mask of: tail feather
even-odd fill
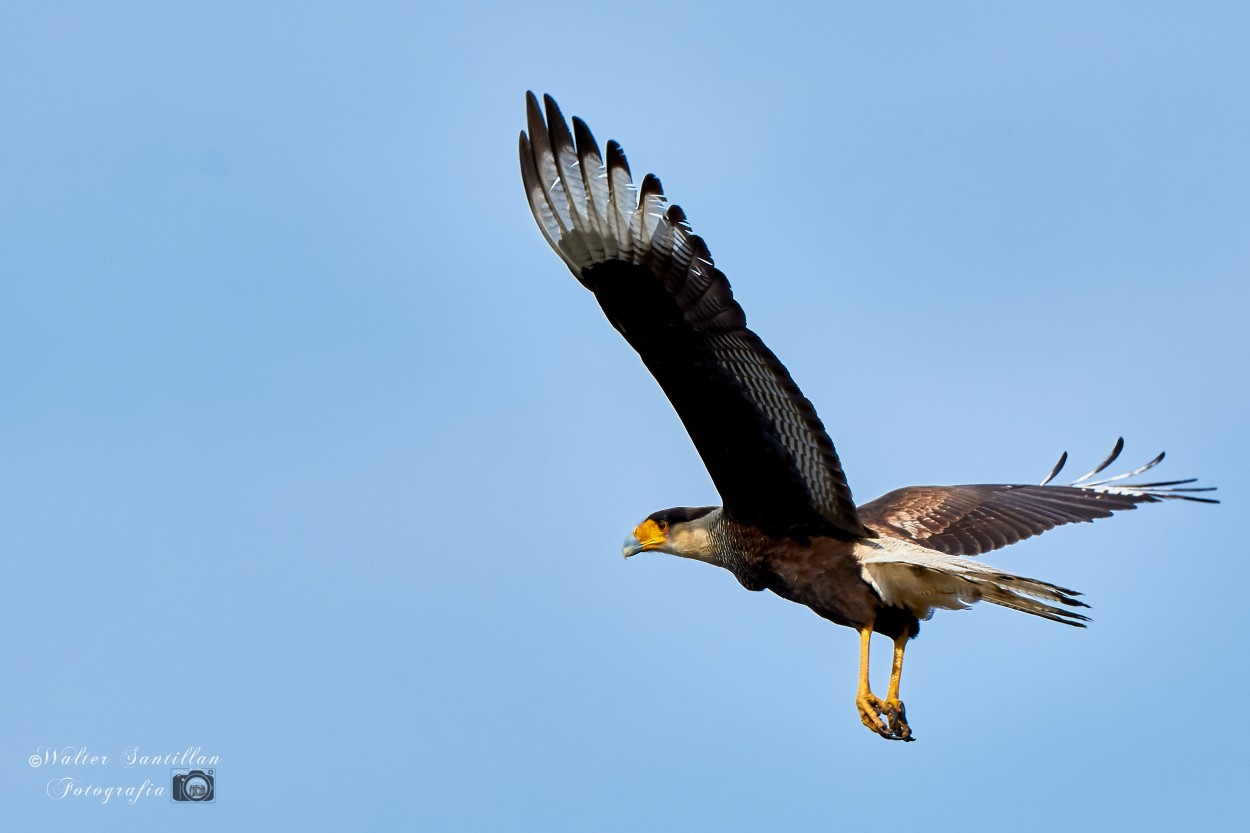
[[[1006,572],[972,560],[931,550],[892,539],[878,539],[861,543],[860,562],[865,577],[886,603],[906,609],[921,619],[927,619],[935,609],[964,609],[978,601],[984,601],[1077,627],[1084,627],[1089,617],[1065,608],[1089,608],[1077,598],[1079,592],[1055,584]]]

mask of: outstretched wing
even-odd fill
[[[649,174],[636,189],[623,152],[617,142],[608,142],[606,162],[585,123],[574,118],[572,135],[552,97],[545,96],[546,120],[533,93],[527,95],[528,131],[520,136],[521,171],[530,206],[544,236],[583,285],[593,292],[610,322],[635,349],[671,401],[702,458],[730,516],[776,534],[873,535],[861,525],[835,449],[811,403],[802,394],[783,365],[747,326],[726,278],[714,265],[705,242],[691,231],[679,206],[667,206],[659,180]]]
[[[863,524],[885,536],[909,540],[950,555],[977,555],[997,549],[1071,522],[1089,522],[1141,504],[1176,499],[1213,503],[1219,502],[1192,493],[1213,491],[1215,487],[1188,487],[1195,479],[1132,484],[1123,482],[1161,463],[1163,454],[1133,471],[1100,480],[1093,479],[1118,457],[1124,445],[1122,437],[1106,460],[1095,469],[1067,486],[1048,485],[1067,461],[1066,451],[1042,485],[1009,485],[921,486],[898,489],[858,508]]]

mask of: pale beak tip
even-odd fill
[[[643,544],[634,536],[630,535],[625,540],[622,546],[622,551],[623,555],[626,559],[643,551]]]

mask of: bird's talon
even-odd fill
[[[856,703],[861,720],[866,727],[883,737],[890,738],[894,734],[883,719],[885,715],[885,704],[875,696],[869,694],[857,697]]]
[[[891,734],[894,738],[905,741],[914,741],[910,727],[907,722],[904,704],[899,699],[888,699],[882,706],[882,712],[887,717]]]
[[[861,720],[867,728],[886,739],[904,741],[913,741],[912,732],[906,720],[905,709],[902,702],[896,699],[883,701],[873,695],[869,694],[857,697],[856,702]]]

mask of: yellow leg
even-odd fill
[[[866,727],[884,737],[891,738],[893,734],[881,717],[885,704],[872,694],[869,684],[869,651],[872,628],[864,628],[859,631],[861,640],[860,651],[859,676],[856,703],[861,720]]]
[[[893,737],[908,741],[913,740],[910,728],[906,721],[905,708],[899,697],[899,689],[905,648],[909,637],[906,633],[894,640],[893,662],[890,682],[888,687],[886,700],[881,711],[888,717],[890,730]]]

